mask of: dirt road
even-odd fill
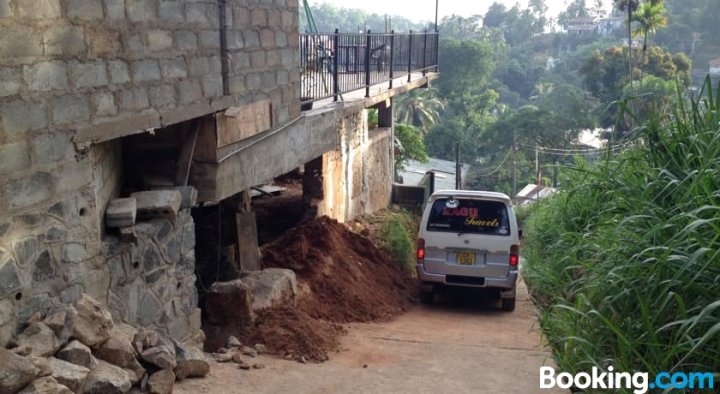
[[[539,390],[539,366],[553,364],[549,352],[542,347],[533,307],[528,299],[525,285],[518,287],[518,302],[516,311],[508,313],[496,309],[488,302],[465,305],[447,297],[432,306],[419,306],[390,323],[354,324],[348,326],[348,335],[342,338],[342,349],[327,362],[320,364],[305,364],[264,356],[246,361],[265,364],[265,369],[242,371],[234,364],[213,364],[210,376],[204,379],[183,381],[175,386],[175,393],[361,393],[448,393],[552,393],[552,390]]]

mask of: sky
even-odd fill
[[[400,15],[415,21],[433,21],[435,17],[435,0],[310,0],[309,3],[314,4],[329,3],[339,7],[363,9],[370,13]],[[440,20],[445,16],[455,14],[467,17],[476,14],[484,15],[490,5],[494,2],[503,3],[509,8],[518,3],[524,8],[527,4],[527,0],[438,0],[438,19]],[[546,0],[549,15],[555,16],[567,8],[568,0]]]

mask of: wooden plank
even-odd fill
[[[272,125],[271,100],[267,99],[241,107],[231,107],[223,113],[217,115],[217,148],[222,147],[253,136],[257,134],[270,129]]]
[[[193,157],[196,160],[206,162],[216,162],[218,158],[216,120],[214,116],[207,116],[200,119],[200,128],[195,146]]]
[[[242,271],[251,271],[260,269],[260,253],[258,245],[256,219],[254,211],[246,213],[236,213],[236,224],[238,240],[238,258],[240,265]]]
[[[182,147],[178,159],[176,168],[177,170],[175,178],[175,185],[180,186],[186,186],[188,183],[189,175],[195,148],[201,126],[201,120],[198,119],[192,122],[185,127],[184,137]]]

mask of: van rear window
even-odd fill
[[[510,236],[509,218],[506,206],[503,202],[468,199],[454,199],[442,198],[434,201],[427,223],[427,231],[434,231],[464,233],[471,233],[504,236]]]

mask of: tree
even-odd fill
[[[445,109],[445,104],[441,99],[437,97],[437,90],[432,87],[427,89],[415,89],[397,97],[395,101],[396,109],[395,116],[398,123],[408,124],[417,127],[423,134],[427,134],[431,126],[434,126],[439,120],[441,111]]]
[[[634,11],[638,8],[640,0],[615,0],[615,5],[616,9],[626,12],[627,16],[628,52],[628,77],[630,80],[630,85],[632,86],[633,77],[632,44],[632,15]]]
[[[633,32],[634,37],[643,36],[643,66],[646,60],[648,36],[655,33],[658,28],[667,26],[666,8],[662,2],[656,2],[654,5],[653,2],[644,2],[639,7],[634,15],[633,20],[638,22],[638,26]],[[644,67],[641,67],[641,83],[643,77]]]
[[[408,160],[416,160],[422,162],[427,162],[428,156],[423,139],[422,133],[415,127],[407,124],[395,124],[395,138],[397,139],[399,147],[399,153],[395,155],[395,167],[396,171],[402,171]]]

